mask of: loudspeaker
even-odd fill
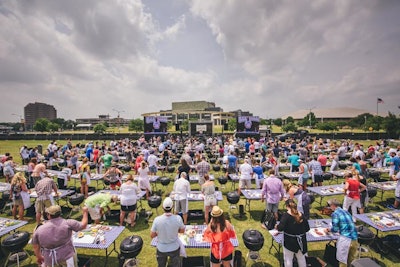
[[[223,127],[226,132],[228,129],[228,124],[224,124]]]
[[[180,125],[179,124],[175,124],[175,128],[177,132],[178,131],[180,130]]]
[[[244,215],[244,205],[240,204],[242,205],[239,205],[239,216],[241,219]]]

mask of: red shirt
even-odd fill
[[[211,252],[215,258],[220,259],[222,259],[233,253],[234,248],[230,240],[230,238],[234,238],[236,236],[234,231],[225,229],[223,232],[215,233],[210,230],[208,227],[204,233],[204,240],[212,243],[211,246]]]
[[[360,199],[360,189],[359,191],[360,186],[360,182],[358,180],[354,179],[348,179],[347,182],[349,185],[347,189],[347,193],[348,197],[352,198],[353,199]]]

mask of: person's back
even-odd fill
[[[190,184],[188,180],[186,178],[186,174],[184,175],[182,175],[182,177],[178,179],[174,182],[173,190],[175,194],[175,199],[178,200],[186,199],[187,198],[187,194],[190,193]]]

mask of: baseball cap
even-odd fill
[[[61,213],[61,207],[58,205],[54,205],[52,206],[51,206],[47,208],[46,208],[45,212],[51,215],[54,215],[58,213]]]
[[[171,198],[170,197],[166,197],[163,202],[163,208],[167,210],[173,209],[172,208],[173,206],[173,202]]]

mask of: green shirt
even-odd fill
[[[99,206],[101,208],[107,207],[109,203],[110,205],[112,198],[113,197],[109,194],[105,194],[99,193],[101,194],[96,194],[91,196],[86,199],[85,204],[86,206],[90,208],[94,208],[97,206]]]
[[[113,158],[111,154],[107,154],[102,157],[104,163],[104,167],[107,168],[109,168],[111,166],[112,160]]]

